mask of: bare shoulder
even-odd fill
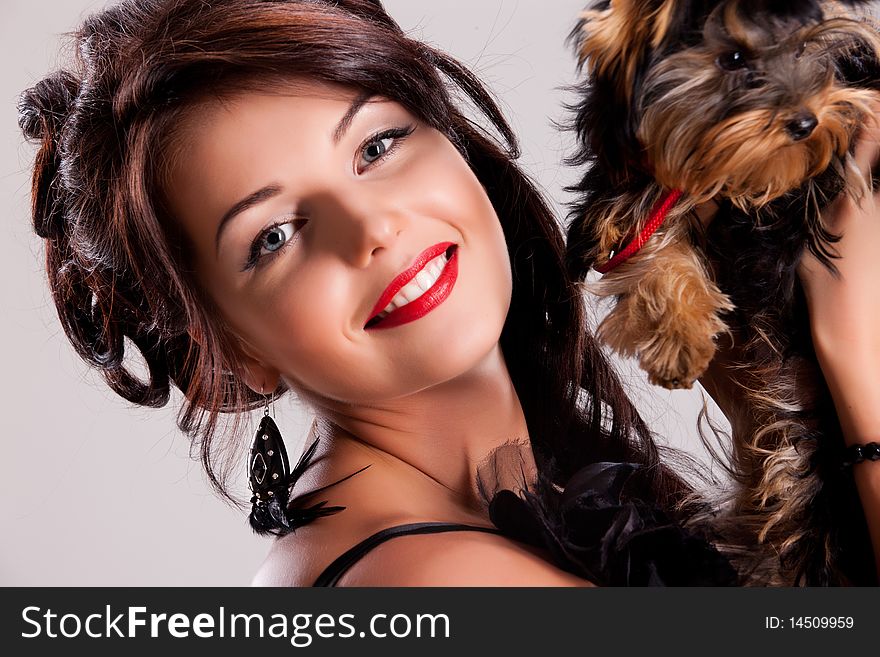
[[[338,585],[349,587],[385,586],[390,587],[445,586],[478,587],[539,587],[592,587],[590,582],[558,568],[541,556],[532,548],[493,533],[472,531],[452,531],[442,533],[401,535],[385,541],[366,553],[342,577]],[[252,581],[252,586],[300,587],[311,586],[320,571],[354,539],[340,542],[338,533],[310,531],[306,536],[302,530],[276,540]]]
[[[310,573],[315,570],[314,557],[309,549],[311,542],[303,540],[298,534],[290,534],[274,541],[268,553],[251,582],[251,586],[280,587],[297,587],[310,586],[313,580],[308,579]]]
[[[351,458],[352,451],[344,442],[331,450],[327,444],[320,445],[310,465],[297,483],[297,489],[308,491],[320,490],[336,481],[344,480],[317,495],[307,493],[299,495],[300,504],[307,506],[323,500],[327,506],[342,506],[343,512],[317,519],[274,541],[265,558],[251,582],[252,586],[298,587],[311,586],[321,571],[340,554],[376,529],[394,521],[394,516],[386,517],[383,511],[370,501],[369,488],[381,488],[382,478],[375,475],[371,468],[347,480],[346,475],[356,472],[368,463]]]
[[[400,536],[382,543],[353,565],[340,581],[341,586],[378,586],[401,587],[408,586],[516,587],[551,586],[589,587],[591,583],[556,567],[529,547],[496,534],[471,531],[453,531],[443,533]]]

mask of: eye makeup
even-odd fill
[[[276,221],[261,231],[251,244],[247,260],[241,271],[247,271],[257,266],[267,258],[273,258],[294,243],[298,239],[299,233],[302,227],[307,221],[307,219],[288,215]],[[295,227],[295,228],[286,238],[277,248],[268,250],[265,254],[262,252],[263,246],[263,240],[275,230],[287,226]],[[298,228],[295,224],[301,224]]]
[[[375,133],[362,143],[358,149],[358,163],[355,167],[355,171],[360,174],[369,167],[374,167],[392,155],[408,136],[412,134],[416,128],[413,124],[405,127],[397,127],[388,129]],[[382,145],[382,142],[387,139],[392,139],[390,146],[383,147],[376,158],[372,160],[367,160],[365,168],[358,166],[368,148],[374,145]]]

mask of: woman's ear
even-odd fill
[[[258,355],[258,351],[243,339],[234,335],[233,340],[235,352],[233,356],[237,362],[234,368],[235,374],[252,390],[257,393],[266,394],[277,389],[280,382],[280,372],[270,365],[266,364],[262,358]],[[199,327],[190,325],[187,329],[191,339],[201,347],[205,346],[205,340],[204,335]]]
[[[235,341],[237,345],[237,356],[239,364],[238,374],[249,388],[255,392],[263,394],[268,394],[276,390],[280,381],[280,373],[277,369],[265,362],[255,349],[243,339],[236,337]]]

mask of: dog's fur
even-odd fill
[[[571,274],[580,280],[638,231],[665,190],[680,189],[686,192],[659,232],[635,255],[588,287],[598,295],[614,297],[616,305],[599,327],[599,337],[620,353],[638,357],[651,382],[670,388],[689,388],[713,359],[718,339],[735,338],[746,421],[734,423],[733,470],[739,485],[728,512],[716,521],[731,552],[750,555],[739,561],[753,583],[876,583],[870,543],[851,475],[838,468],[843,441],[833,405],[813,351],[805,301],[795,270],[806,248],[833,271],[835,235],[823,224],[822,209],[841,192],[861,200],[872,189],[850,155],[858,128],[880,94],[880,35],[876,26],[855,8],[872,2],[813,0],[602,0],[586,11],[573,35],[587,73],[574,114],[580,149],[570,162],[585,167],[568,231],[568,262]],[[711,223],[702,222],[694,208],[711,200],[720,206]]]

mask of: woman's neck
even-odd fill
[[[477,509],[481,506],[476,480],[477,467],[493,449],[514,440],[528,446],[528,432],[522,408],[503,358],[500,346],[496,345],[483,361],[462,376],[411,395],[368,407],[324,403],[319,413],[319,436],[330,437],[331,444],[338,441],[354,441],[375,455],[382,465],[403,478],[415,477],[437,487],[437,491],[448,496],[451,502],[466,508]],[[533,468],[532,452],[525,447],[520,450],[527,473]]]

